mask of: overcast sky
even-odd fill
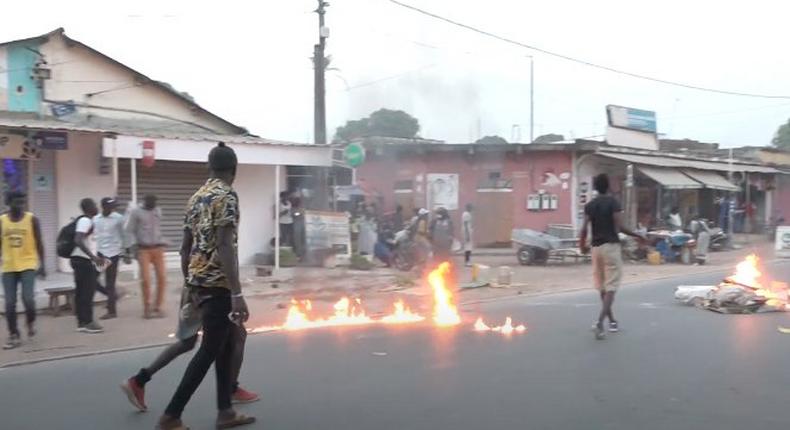
[[[529,138],[529,55],[535,55],[535,135],[554,133],[577,138],[604,134],[606,104],[615,104],[657,111],[659,132],[673,138],[691,138],[731,146],[768,144],[777,127],[790,117],[790,99],[765,99],[727,96],[683,89],[613,74],[509,45],[411,12],[384,0],[331,0],[326,20],[331,32],[328,49],[334,70],[327,74],[327,105],[330,138],[337,126],[383,107],[405,110],[420,120],[423,137],[463,143],[484,135],[498,134],[509,140],[519,134],[512,126],[519,123],[522,142]],[[3,6],[6,18],[0,29],[0,40],[9,40],[41,34],[62,26],[67,34],[153,78],[169,82],[179,90],[190,92],[203,107],[266,138],[312,142],[313,90],[311,55],[317,36],[316,0],[198,1],[68,1],[40,0],[33,2],[12,1]],[[787,18],[790,14],[790,2],[756,0],[741,2],[664,0],[660,2],[565,0],[539,1],[503,0],[469,1],[447,0],[402,0],[416,6],[542,48],[627,71],[700,86],[743,92],[790,95],[790,60],[787,54]]]

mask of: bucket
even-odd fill
[[[660,265],[661,263],[661,254],[654,250],[647,253],[647,260],[649,264],[654,265]]]
[[[511,282],[511,277],[512,273],[510,267],[506,266],[502,266],[498,268],[498,273],[497,284],[500,286],[510,286]]]
[[[472,267],[472,282],[488,282],[490,278],[490,267],[485,265],[475,263]]]

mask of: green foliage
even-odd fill
[[[772,141],[772,145],[777,148],[783,149],[790,150],[790,120],[779,127]]]
[[[508,144],[507,140],[499,136],[486,136],[478,140],[474,143],[477,144],[482,144],[486,145],[497,144]]]
[[[381,109],[372,113],[369,117],[356,120],[347,121],[345,125],[337,128],[334,138],[334,142],[346,142],[358,138],[371,136],[403,138],[415,138],[420,130],[419,121],[404,111],[385,109]]]
[[[550,143],[562,141],[564,140],[564,136],[560,134],[555,134],[551,133],[549,134],[541,135],[536,138],[534,143]]]
[[[350,268],[354,270],[360,270],[365,271],[370,270],[374,267],[373,263],[363,256],[359,254],[353,253],[350,259]]]
[[[298,261],[298,257],[291,248],[285,247],[281,247],[279,253],[280,251],[280,267],[292,267],[297,265]]]

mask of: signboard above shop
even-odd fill
[[[612,105],[606,106],[608,126],[607,127],[606,139],[608,144],[614,146],[619,146],[649,150],[658,150],[657,128],[656,113],[652,111],[645,110]]]
[[[608,125],[612,127],[618,127],[642,132],[655,134],[657,130],[656,113],[652,111],[618,106],[608,104],[607,109]]]

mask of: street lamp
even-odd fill
[[[532,55],[527,56],[530,60],[530,140],[529,144],[534,142],[534,59]]]

